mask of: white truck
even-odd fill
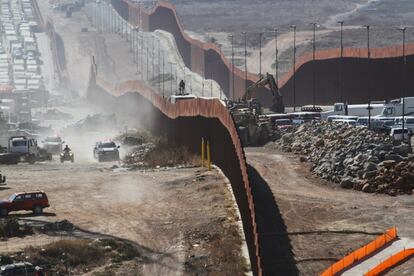
[[[381,113],[381,117],[399,117],[403,115],[403,99],[404,99],[404,114],[405,116],[414,114],[414,97],[405,97],[405,98],[400,98],[392,100],[384,105],[384,107]]]
[[[365,117],[369,116],[368,108],[368,104],[358,104],[350,105],[343,103],[335,103],[334,105],[334,109],[330,111],[322,112],[321,114],[321,118],[322,120],[326,120],[329,116],[337,115],[350,116]],[[371,116],[376,116],[380,115],[384,107],[384,104],[373,103],[370,105],[371,109]]]
[[[8,153],[11,154],[17,155],[24,159],[24,161],[25,161],[31,164],[35,163],[39,156],[39,146],[38,148],[37,140],[32,138],[28,138],[25,136],[15,136],[9,138],[8,147]]]

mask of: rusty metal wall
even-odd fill
[[[64,45],[62,40],[60,36],[56,32],[54,26],[53,20],[49,17],[47,17],[46,22],[43,23],[43,27],[50,41],[51,45],[51,50],[54,67],[55,72],[56,72],[59,84],[65,86],[67,81],[67,76],[66,63]]]
[[[402,57],[377,58],[371,59],[349,56],[343,59],[339,58],[330,58],[318,60],[315,65],[316,71],[316,101],[320,104],[330,104],[336,102],[345,101],[351,103],[362,103],[367,102],[370,97],[373,100],[386,100],[401,97],[403,92],[405,96],[414,96],[414,79],[409,74],[414,71],[414,55],[409,55],[407,59],[406,69],[408,73],[406,81],[404,81],[402,72],[403,66]],[[297,105],[302,105],[312,103],[313,87],[313,61],[307,61],[300,66],[296,73],[296,93]],[[292,73],[283,79],[284,85],[280,88],[285,100],[288,104],[293,104],[293,84]],[[341,95],[341,81],[342,83],[342,98]]]
[[[345,96],[342,98],[352,103],[365,102],[368,96],[366,83],[369,82],[369,88],[372,98],[378,100],[398,97],[400,94],[401,80],[395,72],[395,65],[401,59],[402,49],[396,45],[388,48],[371,49],[372,62],[367,68],[366,63],[367,49],[349,48],[344,49],[344,56],[343,79]],[[227,97],[232,97],[232,84],[231,63],[225,57],[217,45],[210,43],[205,43],[192,39],[184,32],[177,15],[173,4],[163,1],[158,1],[156,6],[150,11],[141,11],[144,17],[149,18],[149,25],[141,26],[146,30],[151,31],[157,29],[165,30],[173,34],[177,41],[178,49],[184,59],[186,65],[194,71],[200,73],[200,67],[207,78],[213,77],[222,87]],[[317,51],[317,104],[331,104],[340,100],[339,75],[338,71],[340,67],[338,60],[340,56],[340,49]],[[312,60],[312,53],[306,53],[298,58],[296,66],[297,71],[296,80],[296,100],[297,105],[311,104],[312,98],[313,68],[310,64]],[[257,76],[249,73],[246,81],[244,71],[235,68],[235,98],[241,98],[245,90],[245,83],[251,83],[257,80]],[[293,87],[292,83],[293,69],[280,79],[279,86],[288,106],[293,104]],[[117,3],[116,7],[121,15],[127,13],[122,9],[133,9],[138,5],[128,0],[112,0]],[[271,95],[267,89],[260,89],[255,95],[267,108],[271,103]],[[408,60],[409,68],[414,67],[414,44],[407,45],[406,53],[410,56]],[[414,96],[414,82],[408,82],[406,88],[407,96]],[[192,51],[192,44],[204,51]]]
[[[141,18],[148,18],[149,24],[141,24],[140,27],[146,31],[152,31],[159,29],[169,32],[175,37],[178,49],[187,67],[207,78],[212,78],[221,85],[224,93],[227,97],[231,97],[233,92],[232,85],[231,63],[225,57],[221,50],[216,44],[210,43],[203,43],[190,37],[184,32],[177,15],[174,5],[169,2],[163,1],[158,1],[156,6],[152,10],[148,11],[144,10],[139,4],[126,0],[112,0],[113,5],[120,15],[127,19],[123,14],[128,14],[140,7]],[[241,98],[245,90],[245,73],[241,70],[235,67],[234,81],[235,85],[235,98]],[[258,80],[256,75],[249,73],[248,78],[250,82]],[[270,95],[268,90],[264,88],[258,93],[264,93]],[[131,19],[130,22],[134,24],[135,21]],[[123,4],[118,3],[123,1]]]
[[[233,120],[226,107],[217,100],[211,100],[197,99],[171,104],[156,93],[153,89],[138,81],[128,81],[115,85],[109,83],[97,76],[93,67],[88,96],[93,102],[107,101],[112,103],[117,102],[116,106],[121,106],[124,111],[128,104],[134,103],[133,107],[137,112],[141,112],[138,117],[143,120],[143,124],[154,133],[168,135],[171,140],[188,146],[194,152],[199,153],[202,138],[209,140],[211,144],[212,157],[213,163],[219,167],[230,181],[240,211],[246,242],[248,247],[251,264],[254,275],[262,275],[259,246],[259,237],[257,231],[255,208],[250,184],[248,176],[245,156]]]

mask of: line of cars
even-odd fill
[[[0,83],[5,84],[12,84],[16,90],[29,89],[41,89],[43,85],[43,79],[40,70],[40,64],[38,47],[35,32],[37,31],[38,25],[32,2],[29,0],[16,1],[10,0],[2,0],[0,7],[0,14],[2,33],[2,46],[0,49]]]
[[[403,117],[388,117],[376,116],[371,118],[370,121],[368,117],[346,116],[341,116],[336,115],[328,117],[328,121],[347,124],[357,127],[366,127],[370,124],[371,129],[388,134],[396,140],[403,140],[403,132],[404,134],[404,140],[409,141],[414,132],[414,116],[408,116],[404,117],[404,131],[403,128]]]
[[[74,162],[74,154],[68,146],[62,148],[65,143],[59,136],[51,136],[47,137],[42,141],[43,147],[39,147],[37,140],[33,138],[22,136],[14,136],[9,139],[7,157],[9,160],[5,163],[16,164],[21,161],[30,163],[32,164],[38,161],[52,160],[52,155],[60,155],[60,162],[62,163],[68,161]],[[112,141],[98,141],[93,148],[93,157],[99,162],[119,161],[120,157],[119,150],[120,146],[116,145],[116,143]]]

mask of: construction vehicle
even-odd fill
[[[36,140],[32,138],[28,138],[24,136],[17,136],[13,137],[9,138],[8,148],[8,152],[11,154],[15,154],[19,155],[27,162],[31,164],[35,163],[36,160],[39,155],[39,148]]]
[[[412,116],[414,113],[414,97],[407,97],[403,98],[400,98],[392,100],[383,105],[383,109],[380,115],[382,117],[391,117],[408,116]]]
[[[257,113],[256,109],[252,109],[251,107],[246,104],[242,103],[233,103],[233,105],[230,109],[230,113],[231,113],[237,129],[241,142],[243,146],[258,146],[262,145],[266,143],[270,140],[271,136],[272,130],[271,122],[268,117]]]
[[[271,90],[272,94],[272,98],[273,102],[271,108],[270,106],[270,111],[277,113],[284,113],[285,109],[284,103],[283,102],[283,98],[279,91],[279,89],[275,80],[272,74],[266,73],[266,75],[260,77],[260,79],[255,83],[248,87],[246,92],[243,97],[243,101],[246,102],[250,101],[252,98],[253,93],[259,88],[262,87],[267,87]]]
[[[45,149],[39,147],[36,139],[24,136],[14,136],[9,138],[8,147],[8,154],[0,154],[0,163],[11,164],[16,164],[21,161],[33,164],[37,161],[41,161],[52,160],[52,154]]]
[[[268,116],[263,114],[262,107],[258,100],[252,97],[253,93],[259,88],[268,86],[272,92],[273,102],[270,110],[279,113],[284,113],[284,108],[283,99],[279,92],[278,87],[274,78],[271,74],[266,73],[266,75],[261,77],[258,81],[249,87],[247,89],[241,101],[239,102],[228,102],[229,109],[235,123],[241,141],[243,146],[259,146],[269,142],[272,138],[273,129],[271,120]]]
[[[371,103],[370,105],[366,104],[357,104],[349,105],[345,103],[335,103],[334,105],[334,109],[329,111],[319,113],[321,114],[321,119],[326,121],[329,116],[337,115],[346,116],[352,116],[365,117],[369,116],[369,113],[371,113],[371,116],[377,116],[381,114],[381,112],[384,108],[384,104],[382,103]],[[371,112],[368,111],[371,110]]]

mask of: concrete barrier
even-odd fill
[[[368,272],[363,275],[365,276],[373,276],[382,275],[382,273],[403,262],[414,255],[414,249],[405,249],[393,255],[379,264]]]
[[[341,272],[342,272],[356,263],[362,260],[371,254],[377,251],[396,239],[397,239],[397,228],[393,227],[373,241],[349,254],[331,266],[323,272],[320,276],[332,276],[336,275]]]

